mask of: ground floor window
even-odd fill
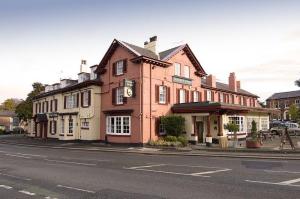
[[[229,123],[234,123],[239,126],[239,132],[243,132],[244,130],[244,116],[229,116],[228,119],[229,119]]]
[[[81,129],[89,129],[89,121],[85,120],[83,120],[81,124]]]
[[[257,129],[259,126],[259,118],[257,117],[248,117],[247,120],[247,133],[251,133],[252,125],[252,121],[255,121],[257,125]]]
[[[63,136],[64,132],[64,119],[61,119],[61,133]]]
[[[73,120],[71,117],[69,120],[69,127],[68,132],[69,134],[73,134]]]
[[[122,135],[130,135],[131,131],[131,117],[129,116],[107,116],[106,119],[106,132],[107,134]]]
[[[269,120],[266,116],[266,118],[261,118],[260,121],[261,126],[261,130],[265,131],[269,129]]]
[[[166,132],[165,127],[161,122],[159,125],[159,135],[166,135]]]

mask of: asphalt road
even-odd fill
[[[228,158],[148,155],[111,152],[84,151],[61,149],[50,149],[34,147],[17,146],[8,144],[0,144],[0,199],[27,198],[43,198],[47,199],[62,198],[74,199],[79,198],[123,198],[153,199],[160,198],[197,198],[211,199],[220,198],[224,199],[263,198],[279,198],[300,199],[300,161],[284,160],[264,160]]]

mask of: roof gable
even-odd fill
[[[169,60],[178,53],[182,50],[186,53],[187,56],[190,60],[193,65],[196,69],[197,73],[196,75],[203,76],[207,75],[205,71],[196,57],[188,45],[189,44],[185,44],[167,50],[159,53],[160,57],[162,61],[167,61]]]

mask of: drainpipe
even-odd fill
[[[143,103],[142,105],[143,99],[143,63],[141,60],[140,76],[140,112],[141,110],[140,115],[140,139],[142,145],[143,142]]]
[[[150,115],[149,113],[150,121],[150,140],[152,140],[152,64],[150,64]]]

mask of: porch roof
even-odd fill
[[[223,103],[217,102],[191,102],[193,103],[188,103],[174,104],[172,107],[172,112],[175,113],[209,113],[228,114],[249,113],[249,112],[266,113],[271,113],[272,111],[273,110],[264,108],[256,107],[249,107],[237,105]]]

